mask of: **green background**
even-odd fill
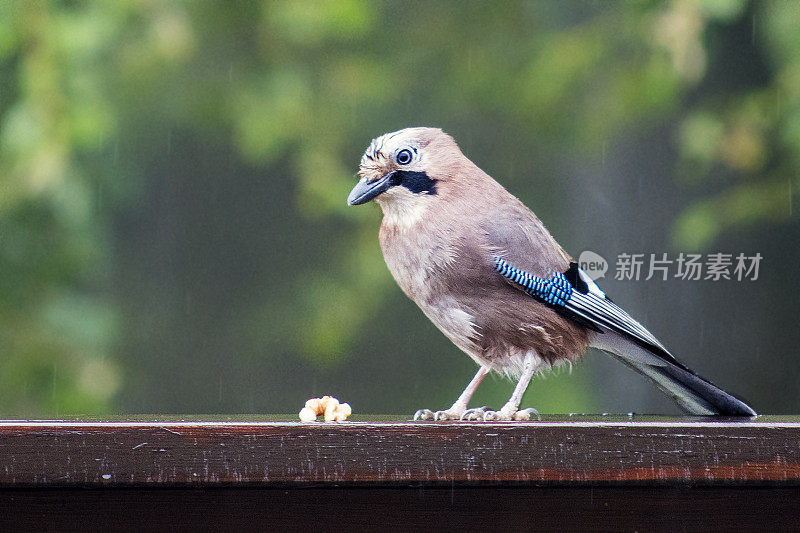
[[[382,261],[377,241],[380,209],[344,205],[362,152],[373,137],[407,126],[433,125],[451,132],[467,155],[530,206],[574,257],[589,249],[608,259],[610,270],[601,285],[690,366],[725,388],[742,395],[760,412],[787,413],[800,410],[799,316],[800,219],[794,207],[800,186],[800,3],[793,1],[621,2],[127,1],[0,1],[0,416],[20,417],[123,413],[293,413],[310,397],[333,393],[362,413],[411,413],[419,407],[448,407],[475,371],[474,363],[451,345],[399,291]],[[523,402],[546,412],[677,412],[674,406],[643,379],[601,354],[591,353],[571,371],[534,380]],[[760,253],[763,257],[758,281],[614,280],[619,253]],[[513,384],[497,377],[482,385],[475,403],[500,406]]]

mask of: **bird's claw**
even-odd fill
[[[428,409],[419,409],[414,415],[413,420],[430,421],[438,421],[459,420],[461,417],[461,413],[448,410],[435,411],[435,412]]]
[[[468,409],[461,418],[461,420],[490,422],[507,421],[525,421],[530,420],[532,415],[536,416],[537,420],[541,421],[541,418],[537,410],[533,408],[528,408],[520,410],[516,410],[502,409],[497,411],[489,410],[485,407]]]
[[[516,411],[513,416],[513,420],[527,421],[531,419],[531,415],[535,415],[537,420],[541,422],[541,417],[538,411],[534,408],[527,408],[520,410]]]
[[[474,408],[469,409],[464,412],[460,418],[460,420],[465,421],[484,421],[484,416],[487,411],[487,406],[482,407]]]
[[[487,410],[484,414],[483,421],[488,422],[507,420],[510,420],[510,417],[502,412],[502,410],[498,411],[491,410]]]
[[[421,420],[425,421],[426,420],[435,420],[435,413],[428,409],[421,409],[416,411],[413,417],[413,421]]]

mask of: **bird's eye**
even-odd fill
[[[404,149],[397,153],[396,158],[398,164],[405,165],[411,162],[412,158],[412,154],[410,150]]]

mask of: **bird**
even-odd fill
[[[612,300],[557,242],[533,211],[463,154],[453,137],[436,127],[409,127],[373,139],[360,160],[358,180],[346,200],[350,207],[376,201],[383,213],[378,239],[387,267],[401,289],[449,340],[479,365],[475,375],[451,407],[441,410],[419,409],[414,420],[513,421],[540,417],[534,408],[520,409],[522,397],[534,375],[579,360],[589,347],[598,348],[647,377],[690,415],[756,416],[751,406],[702,378],[673,356],[658,339]],[[484,407],[469,408],[469,400],[488,373],[496,372],[518,380],[510,399],[497,411]]]

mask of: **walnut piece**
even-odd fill
[[[320,398],[312,398],[307,401],[304,408],[299,413],[300,420],[304,422],[311,422],[316,420],[317,416],[323,415],[326,422],[334,421],[339,422],[345,421],[351,414],[352,410],[350,405],[346,403],[339,403],[338,399],[327,395]]]

